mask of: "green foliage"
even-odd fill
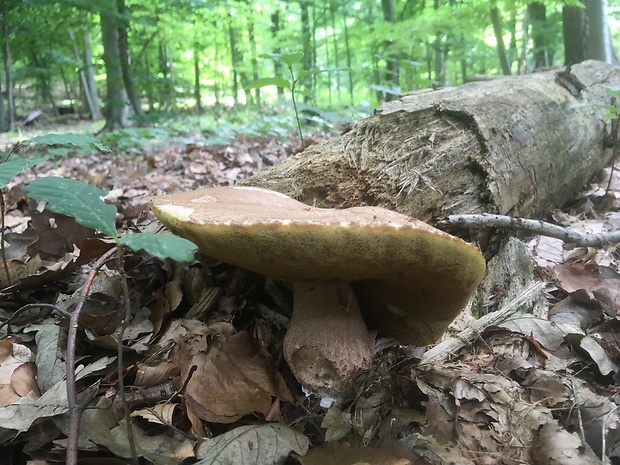
[[[31,160],[27,160],[15,158],[0,164],[0,188],[4,187],[9,184],[14,177],[26,168],[30,168],[44,159],[40,158],[36,158]]]
[[[302,146],[304,146],[304,141],[300,118],[300,109],[296,99],[297,86],[300,81],[305,78],[332,71],[343,71],[352,72],[353,70],[349,68],[345,68],[337,70],[331,69],[321,69],[315,68],[308,70],[301,70],[296,73],[293,68],[295,64],[301,62],[304,55],[303,52],[295,52],[291,53],[285,53],[279,54],[275,53],[269,54],[262,54],[258,57],[269,59],[278,64],[285,64],[290,74],[290,80],[280,75],[275,75],[271,77],[261,78],[251,83],[248,88],[259,88],[273,85],[280,87],[287,88],[290,92],[300,139]],[[311,108],[318,115],[319,113],[316,108]]]
[[[25,189],[31,197],[48,202],[46,208],[54,212],[73,217],[81,225],[95,229],[112,238],[117,238],[115,222],[116,209],[114,205],[106,204],[102,199],[108,192],[100,189],[95,186],[71,179],[56,177],[46,177],[36,179],[28,184]]]
[[[54,212],[73,217],[81,225],[95,229],[114,239],[120,244],[126,245],[134,250],[142,249],[161,259],[170,258],[180,261],[190,261],[197,249],[193,243],[180,237],[155,234],[133,234],[120,237],[117,235],[115,218],[117,211],[116,207],[105,202],[103,198],[108,192],[91,185],[75,180],[56,177],[45,177],[36,179],[28,184],[25,189],[31,197],[48,202],[46,208]]]
[[[189,241],[178,236],[150,233],[131,234],[125,235],[119,238],[118,242],[127,246],[133,250],[144,250],[151,255],[163,260],[169,258],[181,262],[188,262],[193,260],[196,249],[195,245]]]
[[[24,146],[33,143],[49,145],[69,145],[80,148],[92,146],[103,152],[109,152],[110,150],[107,146],[103,145],[99,140],[92,136],[88,135],[81,135],[70,133],[64,134],[48,134],[35,137],[34,138],[22,141],[20,145]]]
[[[42,177],[34,180],[24,187],[31,197],[46,202],[46,208],[51,211],[73,217],[79,224],[96,230],[135,250],[142,249],[161,259],[170,258],[180,261],[190,261],[198,248],[192,243],[179,237],[154,234],[136,234],[119,237],[116,230],[116,207],[105,202],[103,198],[108,192],[86,183],[71,179],[56,177]],[[77,147],[88,147],[93,146],[103,151],[110,150],[93,136],[70,134],[48,134],[29,139],[15,145],[13,149],[5,158],[9,158],[19,147],[33,143],[52,146],[63,145],[71,145]],[[39,158],[28,161],[23,159],[15,158],[0,164],[0,187],[5,187],[19,172],[43,160]],[[152,135],[152,132],[139,132],[140,135]]]

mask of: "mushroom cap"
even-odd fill
[[[151,203],[154,213],[172,232],[195,242],[203,253],[228,263],[277,279],[286,281],[311,280],[356,282],[362,312],[389,336],[391,331],[388,324],[379,325],[383,312],[388,312],[388,320],[395,322],[397,330],[403,323],[402,315],[417,314],[413,327],[420,322],[432,330],[429,337],[397,338],[404,343],[429,343],[441,336],[451,321],[465,305],[483,277],[486,263],[479,251],[462,240],[408,216],[378,207],[357,207],[340,210],[311,207],[280,193],[256,187],[221,187],[154,197]],[[440,324],[425,325],[438,320]]]

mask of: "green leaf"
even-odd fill
[[[290,88],[291,86],[290,82],[281,76],[277,75],[272,77],[261,78],[249,84],[248,89],[264,87],[272,85],[280,87]]]
[[[127,246],[133,250],[144,250],[151,255],[161,259],[169,258],[181,262],[188,262],[193,260],[197,247],[193,242],[177,236],[166,234],[143,233],[133,234],[125,235],[119,238],[118,242]]]
[[[324,73],[326,73],[333,70],[324,69],[315,68],[308,70],[304,71],[300,71],[298,74],[298,79],[304,78],[305,77],[319,74]]]
[[[280,56],[280,60],[287,65],[290,66],[299,61],[300,61],[303,56],[303,52],[295,52],[291,53],[285,53]]]
[[[27,145],[31,143],[37,143],[49,145],[72,145],[78,147],[87,147],[92,145],[104,152],[110,152],[110,149],[106,146],[102,145],[98,139],[89,135],[80,135],[72,133],[68,133],[66,134],[48,134],[35,137],[35,138],[23,141],[21,145]]]
[[[606,87],[605,89],[614,96],[616,97],[620,97],[620,88],[618,87]]]
[[[105,203],[102,198],[109,192],[100,189],[95,186],[71,179],[56,177],[46,177],[36,179],[23,188],[28,192],[31,197],[48,202],[46,208],[54,212],[73,217],[81,225],[95,229],[112,238],[117,238],[115,217],[117,210],[115,206]]]
[[[44,160],[43,158],[36,158],[31,160],[27,160],[15,158],[0,164],[0,188],[5,186],[9,184],[13,178],[23,170],[27,168],[31,167],[40,162]]]

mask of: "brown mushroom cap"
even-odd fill
[[[466,304],[482,278],[485,270],[485,262],[479,251],[461,240],[410,217],[378,207],[358,207],[341,210],[310,207],[280,193],[253,187],[222,187],[156,197],[152,201],[152,208],[156,215],[171,231],[196,243],[202,252],[223,261],[279,280],[296,282],[294,312],[284,344],[285,357],[299,381],[312,389],[329,393],[341,392],[349,386],[355,373],[369,364],[372,355],[373,339],[361,318],[360,310],[375,329],[404,343],[423,345],[433,342],[441,336],[452,320]],[[349,286],[337,283],[353,283],[355,294]]]
[[[484,260],[478,250],[461,240],[416,219],[378,207],[356,207],[343,210],[316,208],[301,203],[285,195],[264,189],[251,187],[222,187],[155,197],[152,201],[152,208],[158,218],[173,232],[194,241],[202,252],[215,258],[276,279],[289,280],[360,281],[364,280],[397,281],[412,287],[424,282],[424,287],[436,286],[469,296],[479,283],[485,268]]]

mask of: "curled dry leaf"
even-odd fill
[[[189,407],[202,419],[210,422],[231,423],[248,414],[258,412],[265,416],[269,414],[274,398],[293,403],[293,398],[269,355],[262,351],[258,342],[249,333],[241,331],[228,337],[215,335],[209,338],[203,337],[188,340],[181,346],[176,358],[181,371],[181,382],[189,378],[185,392],[185,399]],[[190,373],[195,365],[195,371]]]
[[[8,341],[9,340],[0,341],[0,406],[4,406],[12,404],[19,399],[31,393],[37,398],[40,394],[36,382],[36,369],[34,363],[34,355],[26,346]]]

